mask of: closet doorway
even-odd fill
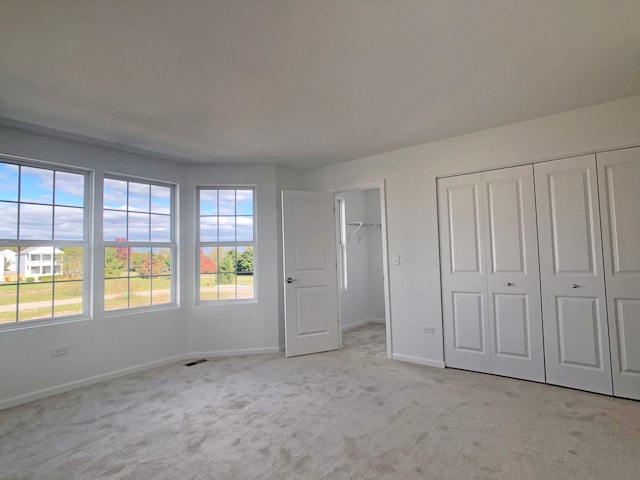
[[[370,325],[370,328],[385,328],[386,354],[389,359],[392,353],[387,251],[385,194],[384,181],[371,184],[358,186],[335,192],[337,245],[338,252],[339,317],[341,332],[352,330]]]

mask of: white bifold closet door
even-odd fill
[[[445,343],[445,361],[447,366],[539,381],[545,381],[535,208],[532,165],[438,179],[443,308]]]
[[[607,301],[614,395],[640,400],[640,147],[598,154],[598,169],[604,250]]]
[[[548,383],[608,394],[612,393],[608,327],[605,296],[605,281],[603,266],[595,154],[542,163],[534,165],[539,237],[541,287],[543,304],[546,377]]]

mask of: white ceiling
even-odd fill
[[[577,108],[640,93],[640,0],[121,0],[0,0],[0,117],[200,162],[221,163],[272,163],[306,169]]]

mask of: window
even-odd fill
[[[61,169],[29,162],[21,162],[0,158],[0,268],[0,324],[15,324],[21,322],[86,315],[87,306],[86,262],[85,257],[88,247],[89,213],[85,209],[88,196],[88,173],[70,169]]]
[[[174,215],[173,210],[175,187],[171,185],[142,182],[113,177],[104,179],[103,226],[104,252],[104,309],[108,311],[132,308],[171,304],[175,303],[173,264],[175,253]]]
[[[254,276],[255,224],[254,188],[202,187],[197,190],[198,216],[198,300],[202,302],[226,300],[247,300],[255,298]]]

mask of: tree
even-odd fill
[[[62,264],[62,269],[63,273],[67,278],[76,279],[81,279],[83,274],[83,251],[82,247],[66,247],[61,250],[62,254],[56,255],[56,265]]]
[[[203,250],[201,247],[200,252],[200,274],[207,273],[217,273],[217,266],[216,261],[209,257],[205,255]]]
[[[231,284],[235,282],[235,276],[237,260],[237,255],[235,249],[233,250],[229,250],[225,252],[221,259],[219,269],[221,273],[219,277],[219,284]]]
[[[243,273],[247,274],[249,273],[253,273],[253,248],[248,248],[237,258],[237,273]]]
[[[115,251],[116,257],[120,260],[125,264],[129,263],[128,262],[128,259],[129,251],[128,247],[116,247]],[[126,238],[117,237],[119,238],[115,238],[115,242],[126,242]]]
[[[121,275],[123,270],[125,266],[124,262],[117,257],[116,249],[112,248],[105,248],[105,277],[116,277]],[[66,273],[66,266],[65,271]]]
[[[150,269],[150,255],[151,255],[149,251],[143,252],[138,252],[132,251],[131,256],[131,265],[130,269],[134,272],[141,276],[148,276]],[[143,264],[148,262],[148,267],[143,267]]]

